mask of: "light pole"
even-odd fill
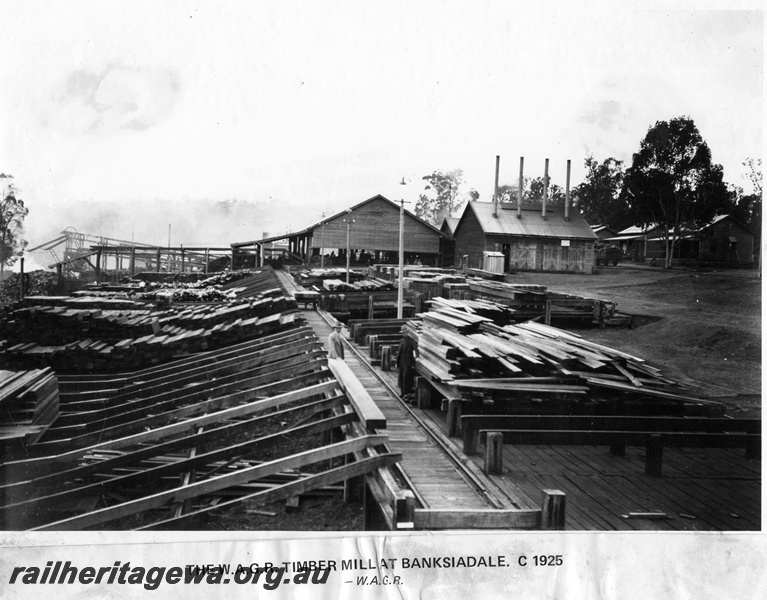
[[[398,320],[403,318],[404,280],[404,204],[405,202],[403,197],[400,202],[399,238],[399,259],[398,282],[397,316]],[[406,182],[403,176],[400,185],[406,185]]]
[[[349,284],[350,282],[350,226],[354,221],[350,216],[352,212],[350,208],[346,211],[349,216],[344,220],[347,226],[346,255],[346,283]]]
[[[323,211],[322,216],[323,221],[321,225],[321,244],[320,253],[321,261],[320,268],[324,270],[324,227],[325,223],[324,222],[325,214]]]

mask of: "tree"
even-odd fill
[[[565,191],[562,187],[552,182],[549,178],[547,193],[547,205],[555,205],[564,206],[565,202]],[[544,177],[535,177],[530,182],[530,191],[527,200],[528,203],[541,203],[544,195]]]
[[[645,137],[641,142],[639,151],[633,155],[632,166],[626,171],[622,196],[636,224],[657,227],[666,246],[666,268],[670,267],[674,249],[684,234],[694,232],[711,222],[718,212],[726,207],[727,193],[721,165],[713,164],[710,150],[694,123],[689,117],[682,116],[666,121],[659,121],[649,129]]]
[[[747,177],[752,184],[755,195],[762,196],[762,159],[747,158],[743,165],[749,168],[749,174],[743,177]]]
[[[422,178],[427,183],[424,189],[425,193],[421,193],[415,207],[415,214],[419,217],[438,227],[444,218],[449,216],[460,208],[466,199],[459,197],[460,188],[463,184],[463,171],[459,168],[446,172],[438,170]],[[475,200],[479,198],[479,193],[473,189],[468,192],[469,199]]]
[[[756,159],[748,158],[743,164],[749,168],[749,173],[743,176],[751,182],[753,189],[753,193],[746,195],[741,193],[738,197],[736,210],[738,218],[756,234],[758,244],[761,237],[762,213],[762,159]]]
[[[0,203],[0,280],[4,280],[4,267],[13,265],[29,242],[23,239],[23,222],[28,213],[28,209],[24,205],[24,201],[18,198],[18,192],[14,183],[6,183],[12,176],[0,172],[0,178],[3,182]]]
[[[544,177],[531,178],[523,177],[522,204],[534,204],[542,202],[544,183]],[[505,184],[498,187],[498,195],[500,203],[516,203],[518,199],[518,191],[519,179],[512,185]],[[565,190],[553,182],[549,179],[548,194],[547,204],[564,206],[565,198]]]
[[[498,198],[500,203],[516,203],[518,199],[518,187],[519,179],[514,185],[503,184],[505,185],[499,185],[498,190]],[[526,204],[529,200],[529,190],[530,178],[523,178],[523,183],[522,202]]]
[[[587,170],[585,180],[573,189],[573,194],[577,200],[580,213],[601,224],[620,230],[632,224],[632,220],[628,213],[627,207],[621,198],[621,192],[625,175],[622,161],[610,157],[600,163],[590,154],[585,160],[585,166]]]

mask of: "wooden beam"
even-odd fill
[[[388,467],[395,464],[402,459],[400,454],[386,454],[365,459],[339,467],[287,484],[278,488],[240,497],[238,499],[220,503],[215,506],[205,507],[183,516],[184,519],[197,516],[213,510],[232,506],[243,501],[256,502],[260,504],[266,504],[284,499],[293,495],[304,494],[312,490],[335,484],[350,478],[359,476],[376,469]],[[141,529],[156,529],[172,523],[176,524],[177,520],[172,519],[155,523]]]
[[[316,414],[337,408],[345,402],[345,396],[335,396],[329,398],[214,428],[209,428],[203,432],[144,447],[135,451],[117,454],[113,457],[42,476],[35,479],[11,483],[0,483],[0,490],[3,494],[6,503],[14,503],[18,499],[26,496],[28,490],[41,490],[92,476],[96,473],[111,471],[125,465],[136,464],[158,455],[165,455],[197,445],[214,445],[265,425],[274,420],[288,420],[304,413]]]
[[[541,511],[536,509],[500,509],[492,510],[430,509],[415,508],[415,530],[460,529],[535,529],[539,527]]]
[[[346,441],[260,464],[256,466],[194,483],[182,488],[176,488],[81,515],[48,524],[34,530],[75,530],[89,527],[165,505],[170,501],[176,502],[214,492],[241,483],[246,483],[287,470],[306,467],[312,464],[354,452],[366,447],[380,445],[386,442],[387,436],[372,435]],[[296,487],[306,481],[302,480],[295,483]],[[337,481],[323,483],[321,487]]]
[[[197,415],[221,410],[243,401],[251,401],[257,398],[264,399],[284,391],[319,383],[329,378],[329,371],[321,371],[299,376],[291,380],[285,380],[239,391],[231,394],[218,395],[207,401],[193,403],[179,408],[174,408],[182,402],[178,399],[157,405],[158,414],[151,414],[151,408],[145,408],[104,420],[104,428],[99,430],[97,419],[89,429],[92,432],[74,437],[41,443],[35,446],[35,454],[56,452],[74,444],[84,446],[96,443],[100,440],[105,441],[130,434],[148,428],[160,428],[166,424]],[[220,393],[219,389],[203,390],[195,393],[195,397],[204,397]],[[236,384],[225,388],[237,389]],[[134,420],[128,420],[132,416],[138,417]]]
[[[381,410],[373,400],[346,363],[340,359],[328,359],[328,365],[357,413],[361,422],[368,431],[386,428],[386,418]]]
[[[60,463],[81,459],[86,453],[97,450],[116,449],[128,447],[142,443],[149,443],[193,430],[197,427],[229,419],[238,418],[297,401],[331,392],[338,387],[338,381],[330,381],[285,393],[266,399],[260,399],[209,414],[204,415],[178,423],[168,425],[149,431],[117,439],[53,456],[47,456],[5,463],[4,467],[28,469],[49,467],[53,469]],[[229,395],[232,401],[248,400],[249,391]]]
[[[59,506],[73,499],[85,496],[90,493],[99,494],[116,487],[122,487],[126,489],[139,488],[150,482],[158,481],[162,478],[182,473],[221,461],[225,461],[222,466],[230,464],[232,458],[239,460],[262,447],[276,442],[288,436],[300,436],[316,434],[336,428],[350,422],[354,415],[346,414],[315,422],[238,444],[201,453],[196,453],[192,456],[138,471],[53,494],[10,505],[4,507],[4,511],[11,514],[15,511],[34,511],[35,516],[44,511],[46,507]],[[208,480],[221,469],[219,466],[205,475]],[[182,488],[192,484],[190,482],[182,482]]]

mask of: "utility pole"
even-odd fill
[[[400,202],[399,238],[399,258],[398,281],[397,319],[402,319],[403,317],[404,293],[404,206],[405,202],[403,197]],[[404,176],[399,185],[407,185]]]
[[[349,216],[344,220],[347,226],[346,255],[346,283],[349,284],[350,282],[350,226],[354,221],[351,217],[352,210],[348,208],[347,213]]]
[[[324,222],[325,214],[323,211],[322,216],[323,221],[321,225],[321,244],[320,253],[321,261],[320,268],[324,270],[324,228],[325,224]]]

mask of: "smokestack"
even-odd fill
[[[523,183],[524,157],[520,157],[520,164],[519,175],[518,190],[517,217],[520,218],[522,217],[522,209]]]
[[[570,187],[571,165],[571,160],[567,159],[566,177],[565,200],[564,217],[565,221],[569,221],[570,197]]]
[[[547,196],[548,192],[548,176],[549,160],[548,157],[545,161],[544,184],[543,196],[542,203],[542,219],[546,219]]]
[[[495,181],[494,192],[494,211],[493,215],[496,219],[498,216],[498,203],[499,201],[498,196],[499,174],[499,169],[500,157],[498,154],[496,157]]]

